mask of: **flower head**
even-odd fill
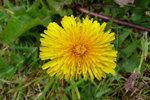
[[[115,39],[115,33],[111,32],[110,28],[107,32],[104,33],[104,28],[105,30],[106,23],[101,24],[101,25],[96,21],[93,22],[93,19],[89,20],[88,16],[84,19],[83,17],[82,22],[79,18],[75,18],[72,14],[72,16],[64,16],[64,17],[61,22],[62,27],[58,25],[58,24],[54,22],[49,24],[47,28],[48,29],[43,32],[46,34],[41,34],[42,38],[40,39],[41,43],[40,52],[40,57],[42,60],[46,60],[50,59],[50,61],[43,65],[42,68],[44,69],[48,69],[47,72],[51,77],[55,75],[59,77],[60,79],[65,78],[65,80],[72,79],[76,79],[80,78],[81,73],[86,81],[87,79],[88,73],[90,76],[92,81],[94,79],[94,75],[100,81],[102,77],[106,77],[105,73],[110,73],[114,74],[115,73],[114,69],[116,66],[115,60],[116,62],[117,51],[113,50],[114,45],[110,43],[111,41]]]

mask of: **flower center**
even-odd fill
[[[81,45],[78,45],[74,47],[73,50],[74,54],[78,56],[82,56],[87,50],[85,46]]]

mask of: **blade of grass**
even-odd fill
[[[71,90],[72,96],[72,100],[75,100],[75,93],[73,88],[73,86]]]
[[[124,86],[121,81],[122,80],[117,80],[119,87],[120,87]],[[125,99],[126,100],[128,100],[124,91],[123,92],[123,88],[120,88],[122,93],[123,93],[123,95]]]
[[[73,90],[73,87],[75,91],[79,100],[81,99],[80,93],[77,86],[75,82],[71,80],[71,85]]]
[[[76,82],[75,83],[74,85],[76,86],[83,82],[85,80],[83,79],[80,80]],[[64,92],[66,92],[70,90],[71,89],[73,88],[70,86],[68,86],[65,90],[64,88]]]
[[[52,78],[50,81],[50,77],[47,81],[47,82],[41,95],[38,99],[38,100],[42,100],[44,97],[47,91],[49,90],[53,83],[55,79],[56,78]]]

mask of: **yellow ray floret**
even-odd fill
[[[40,55],[39,55],[42,60],[51,60],[42,66],[43,70],[47,69],[47,72],[51,77],[55,75],[60,78],[60,79],[65,78],[65,80],[74,79],[76,80],[80,78],[81,73],[86,81],[89,74],[90,77],[93,82],[95,76],[100,81],[102,77],[104,78],[106,77],[105,73],[109,73],[113,74],[115,73],[114,69],[116,66],[115,60],[116,62],[117,51],[113,50],[114,45],[109,42],[113,41],[115,38],[115,33],[111,32],[110,28],[107,32],[104,32],[105,26],[106,28],[106,23],[101,24],[101,25],[96,21],[93,22],[93,19],[89,20],[88,15],[85,19],[83,18],[81,22],[79,18],[75,18],[72,14],[72,16],[64,16],[64,17],[61,22],[62,27],[58,25],[58,24],[54,22],[49,24],[47,28],[48,29],[43,32],[46,34],[41,34],[42,38],[40,39],[41,43],[40,51]]]

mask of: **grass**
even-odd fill
[[[150,29],[150,13],[149,15],[150,7],[150,0],[142,0],[144,1],[137,0],[134,2],[134,6],[121,6],[111,0],[96,0],[98,1],[90,0],[55,0],[21,0],[0,0],[0,100],[150,100],[150,63],[149,65],[150,58],[149,45],[150,41],[149,32],[144,30],[142,30],[119,24],[112,22],[112,20],[108,21],[100,18],[96,16],[91,16],[89,13],[89,17],[93,18],[101,23],[104,22],[108,22],[107,29],[111,28],[116,34],[116,40],[112,42],[115,44],[115,48],[118,52],[116,72],[117,73],[113,75],[107,74],[107,78],[100,80],[102,81],[95,80],[92,82],[89,76],[86,82],[81,76],[81,79],[77,81],[71,81],[59,80],[58,77],[49,77],[46,72],[41,69],[41,66],[47,61],[42,61],[39,57],[40,38],[40,34],[45,30],[49,22],[57,22],[59,25],[61,20],[64,15],[71,15],[83,17],[87,15],[83,12],[76,9],[77,6],[88,10],[92,12],[98,13],[109,17],[113,19],[119,19],[117,20],[122,21]],[[138,74],[138,78],[132,77],[130,82],[130,76],[135,74]],[[92,6],[94,4],[101,4],[102,7]],[[128,82],[130,84],[127,88],[126,86]]]

